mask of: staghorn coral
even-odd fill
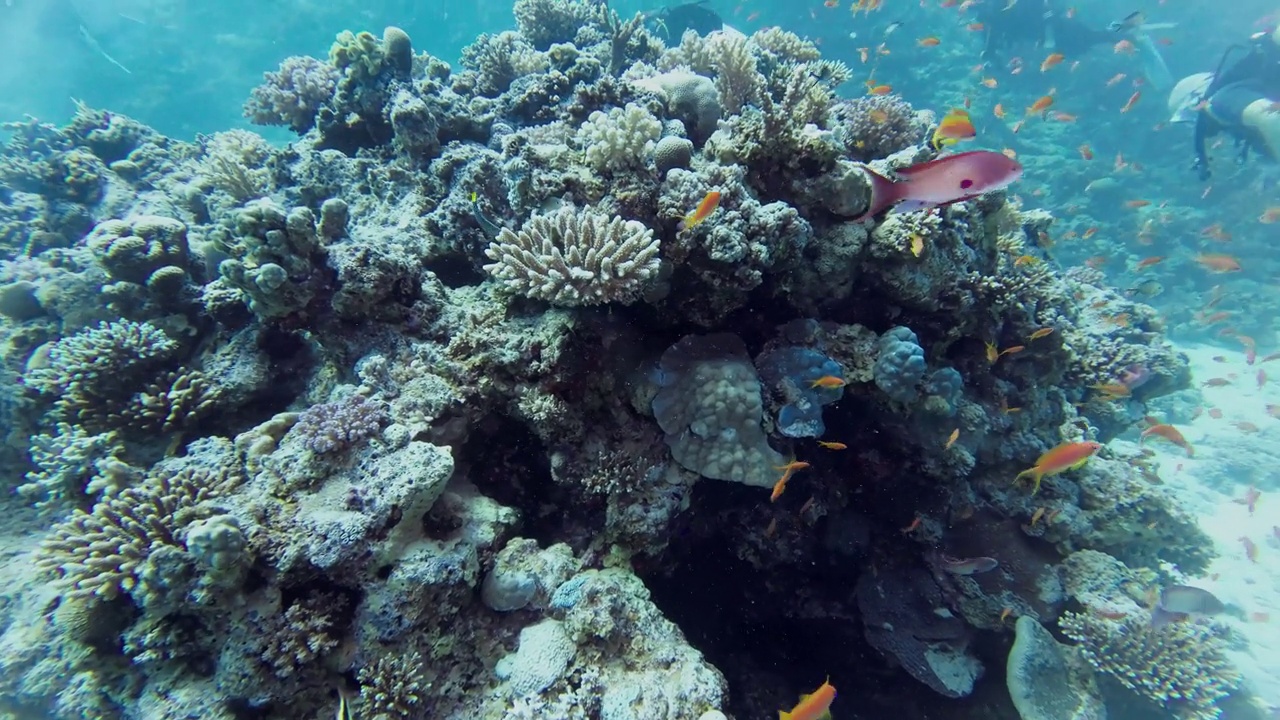
[[[1063,633],[1076,643],[1093,668],[1114,678],[1130,690],[1170,711],[1174,716],[1183,720],[1211,720],[1221,713],[1215,704],[1239,683],[1239,676],[1225,654],[1225,643],[1210,625],[1188,622],[1155,626],[1145,617],[1127,616],[1120,620],[1110,620],[1091,612],[1067,612],[1058,620]]]
[[[579,210],[569,205],[550,215],[535,215],[516,233],[504,227],[485,252],[492,262],[483,268],[517,293],[556,305],[573,306],[634,301],[657,272],[659,243],[652,231],[641,223]]]
[[[126,403],[143,377],[161,366],[176,352],[178,345],[161,330],[151,324],[122,320],[109,323],[105,322],[54,343],[30,363],[24,381],[39,392],[56,397],[55,412],[72,423],[99,427]]]
[[[54,576],[53,584],[72,596],[111,599],[123,592],[133,592],[139,583],[143,565],[153,551],[164,546],[182,548],[179,532],[198,517],[198,508],[203,502],[228,493],[244,481],[241,472],[231,467],[210,468],[194,465],[173,471],[158,465],[138,487],[128,488],[97,503],[90,512],[75,510],[69,518],[57,524],[41,543],[35,564],[39,570]]]
[[[757,61],[746,38],[728,34],[719,34],[705,41],[706,52],[715,74],[716,87],[719,93],[720,101],[726,115],[738,114],[748,103],[759,102],[765,94],[764,78],[757,69]]]
[[[243,108],[244,116],[257,125],[284,125],[301,134],[313,129],[318,108],[332,97],[341,73],[332,65],[308,56],[291,56],[284,59],[277,70],[264,73],[262,83],[253,89]]]
[[[630,103],[624,108],[613,108],[607,113],[594,111],[578,131],[577,140],[585,149],[584,158],[587,164],[598,172],[619,172],[639,166],[643,167],[653,155],[655,144],[662,132],[662,124],[648,111],[636,104]]]
[[[347,611],[350,602],[345,595],[323,591],[315,591],[304,596],[280,613],[263,618],[259,638],[262,644],[258,656],[278,678],[288,678],[316,662],[338,647],[342,634],[341,618]]]
[[[131,398],[123,407],[106,418],[103,424],[110,426],[124,426],[143,431],[168,433],[191,425],[212,411],[220,400],[221,391],[204,372],[196,370],[180,370],[164,373]]]
[[[421,716],[430,685],[422,681],[425,671],[425,666],[422,654],[415,650],[400,653],[379,655],[372,663],[363,665],[357,674],[361,684],[360,697],[361,716],[366,716],[374,720],[408,720]]]
[[[79,427],[66,423],[58,423],[56,434],[40,434],[31,438],[30,457],[35,468],[25,475],[26,483],[17,487],[18,493],[32,500],[38,509],[60,509],[67,504],[82,500],[86,494],[105,491],[109,494],[118,487],[123,477],[119,474],[122,470],[127,474],[128,467],[116,458],[124,451],[115,432],[91,434]]]

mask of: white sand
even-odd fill
[[[1158,438],[1149,438],[1145,445],[1158,453],[1161,477],[1188,510],[1198,515],[1202,528],[1215,542],[1219,556],[1210,567],[1210,577],[1190,579],[1189,583],[1210,590],[1226,603],[1243,609],[1245,621],[1226,618],[1250,644],[1234,656],[1249,689],[1274,708],[1280,708],[1280,536],[1280,458],[1280,419],[1269,416],[1266,404],[1280,405],[1280,361],[1249,366],[1239,347],[1198,346],[1181,347],[1191,360],[1193,383],[1204,395],[1204,412],[1191,423],[1172,422],[1194,446],[1195,456],[1189,459],[1184,451]],[[1251,516],[1246,506],[1233,500],[1244,498],[1250,484],[1262,491]],[[1257,545],[1256,562],[1248,559],[1242,539],[1247,537]],[[1231,384],[1218,387],[1201,385],[1213,378],[1225,378]],[[1260,369],[1272,377],[1259,387],[1257,374]],[[1210,408],[1221,410],[1221,418],[1211,417]],[[1236,423],[1252,423],[1256,430]],[[1214,361],[1214,356],[1226,358],[1226,362]]]

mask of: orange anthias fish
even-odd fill
[[[680,230],[688,229],[694,227],[702,222],[713,213],[718,208],[721,198],[721,192],[713,190],[707,193],[698,205],[694,211],[684,218],[678,226]]]
[[[901,212],[930,209],[972,199],[987,193],[1004,189],[1021,177],[1023,169],[1019,163],[998,152],[986,151],[970,151],[946,156],[895,171],[900,179],[892,180],[865,166],[861,166],[872,187],[871,199],[867,210],[858,219],[874,216],[894,207]]]
[[[774,487],[769,501],[774,502],[782,495],[785,490],[787,483],[796,471],[810,467],[810,463],[802,461],[792,461],[786,465],[775,468],[784,472]]]
[[[882,84],[869,87],[868,94],[878,96],[882,96],[890,94],[892,91],[892,86],[887,84]]]
[[[1127,113],[1134,108],[1141,97],[1141,91],[1135,91],[1129,98],[1120,111],[1122,113]]]
[[[1142,431],[1140,438],[1140,445],[1144,442],[1147,437],[1156,436],[1166,439],[1185,450],[1188,457],[1194,457],[1194,450],[1192,446],[1178,430],[1171,425],[1165,424],[1154,424]]]
[[[1061,53],[1052,53],[1045,58],[1040,67],[1041,72],[1046,72],[1061,63],[1066,57]]]
[[[848,382],[842,378],[830,375],[826,375],[814,380],[811,384],[810,388],[822,388],[827,389],[844,387]]]
[[[802,695],[799,703],[789,712],[780,710],[778,716],[780,720],[817,720],[823,717],[830,717],[829,709],[836,696],[836,690],[830,683],[828,678],[820,687],[810,694]]]
[[[1044,95],[1027,108],[1026,115],[1032,115],[1045,113],[1050,106],[1054,103],[1054,98],[1050,95]]]
[[[941,41],[937,36],[929,36],[920,39],[917,44],[922,47],[934,47],[939,45]]]
[[[1241,271],[1242,267],[1237,259],[1231,255],[1216,253],[1199,254],[1195,259],[1196,262],[1209,271],[1217,273],[1236,272]]]
[[[1043,453],[1037,460],[1034,466],[1018,474],[1014,480],[1015,484],[1024,477],[1030,476],[1034,482],[1033,495],[1037,492],[1044,477],[1054,475],[1081,467],[1103,446],[1095,441],[1084,441],[1082,442],[1065,442]]]
[[[942,119],[932,135],[931,146],[937,151],[962,141],[976,137],[976,130],[967,111],[959,108],[952,108]]]

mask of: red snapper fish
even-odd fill
[[[930,209],[972,199],[987,193],[1003,189],[1019,179],[1023,171],[1021,164],[999,152],[977,150],[949,155],[895,171],[898,180],[892,180],[863,165],[862,169],[870,182],[872,189],[869,208],[858,220],[877,215],[890,208],[903,212]]]

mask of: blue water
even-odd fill
[[[0,6],[0,545],[0,718],[254,719],[747,720],[829,704],[835,718],[1011,719],[1276,718],[1280,713],[1280,522],[1274,509],[1280,428],[1279,165],[1260,136],[1211,135],[1198,165],[1191,123],[1171,123],[1170,89],[1187,75],[1230,68],[1280,24],[1275,3],[994,0],[720,0],[669,9],[636,0],[521,0],[547,22],[520,38],[508,3],[117,0],[5,0]],[[1206,104],[1223,120],[1248,117],[1280,142],[1280,43],[1262,75]],[[308,111],[253,117],[251,93],[297,61],[322,90]],[[988,153],[942,164],[927,146],[939,119],[963,111],[972,126],[943,151]],[[912,211],[861,217],[873,200],[863,161],[890,180]],[[735,86],[723,48],[745,48],[756,68]],[[555,249],[607,235],[614,244],[554,261]],[[717,29],[677,58],[680,28]],[[1004,191],[971,200],[951,181]],[[415,56],[391,51],[405,34]]]

